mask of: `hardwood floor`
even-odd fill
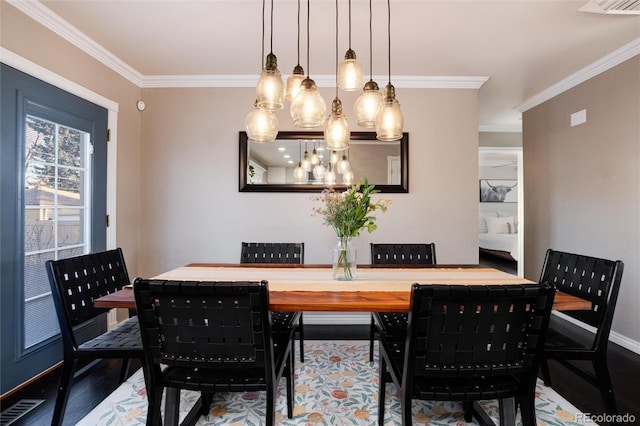
[[[119,361],[110,360],[101,362],[88,372],[77,378],[73,385],[64,419],[64,425],[75,425],[103,399],[118,387],[118,373],[121,365]],[[629,413],[635,415],[636,422],[640,422],[640,388],[637,384],[637,379],[640,375],[640,356],[614,344],[609,345],[609,366],[620,414]],[[56,371],[2,401],[1,405],[3,411],[21,399],[45,399],[43,403],[13,424],[19,426],[48,425],[51,420],[59,372]],[[599,393],[595,388],[561,366],[551,362],[550,367],[555,390],[583,412],[597,414],[602,412],[602,404]],[[312,340],[368,340],[368,326],[347,326],[336,335],[337,329],[323,326],[305,325],[305,339]],[[139,368],[139,361],[132,361],[132,372]]]

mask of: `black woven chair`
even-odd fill
[[[147,367],[149,374],[147,390],[149,401],[147,425],[162,425],[160,411],[163,388],[167,389],[164,424],[177,424],[179,415],[180,389],[200,391],[201,397],[183,421],[183,425],[194,425],[200,416],[207,413],[215,392],[266,391],[266,424],[275,425],[276,386],[283,374],[287,378],[287,417],[292,418],[294,385],[293,372],[293,328],[287,333],[272,334],[270,317],[267,282],[190,282],[137,279],[133,285]]]
[[[254,243],[242,242],[241,257],[241,263],[272,264],[304,264],[304,243]],[[304,328],[302,312],[272,312],[272,323],[274,332],[278,332],[282,328],[286,330],[293,324],[297,323],[296,328],[299,338],[300,361],[304,363]]]
[[[520,407],[523,426],[536,426],[534,398],[537,374],[555,291],[552,285],[538,284],[486,286],[443,285],[413,285],[405,340],[389,334],[380,334],[379,424],[383,425],[387,368],[401,400],[402,425],[412,425],[411,403],[413,399],[430,400],[462,401],[467,423],[475,416],[483,424],[493,424],[492,420],[477,403],[478,400],[499,399],[500,424],[515,424],[516,402]]]
[[[416,244],[410,243],[395,244],[387,243],[371,243],[371,264],[419,264],[428,265],[436,263],[435,243],[420,243]],[[373,362],[375,334],[387,332],[393,333],[394,331],[406,329],[407,313],[372,313],[369,338],[370,340],[370,362]]]
[[[83,342],[74,332],[74,328],[105,314],[109,310],[93,308],[93,300],[119,290],[130,283],[121,248],[113,250],[46,262],[46,268],[61,332],[64,354],[63,362],[53,415],[52,424],[61,426],[73,378],[78,361],[91,361],[104,358],[123,358],[123,363],[120,378],[121,383],[128,375],[130,358],[142,358],[142,345],[137,318],[133,317],[121,323],[115,328],[89,340]]]
[[[615,398],[607,364],[607,350],[610,331],[624,266],[622,262],[568,253],[552,250],[548,250],[539,282],[552,282],[557,289],[591,302],[591,309],[583,311],[566,311],[565,314],[596,329],[595,335],[588,333],[581,327],[564,319],[552,316],[544,350],[544,358],[540,368],[545,385],[552,386],[547,360],[555,360],[595,386],[600,390],[606,412],[613,415],[618,414]],[[592,363],[594,374],[578,365],[575,361],[581,362],[586,360]]]

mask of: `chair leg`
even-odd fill
[[[272,384],[267,386],[266,397],[266,413],[265,424],[269,426],[275,426],[275,416],[276,390],[277,384]]]
[[[598,385],[603,401],[606,412],[611,415],[617,415],[618,413],[611,380],[608,369],[606,356],[604,359],[601,358],[593,360],[593,365],[594,371]]]
[[[293,418],[294,393],[294,386],[295,388],[294,379],[294,369],[295,367],[293,350],[287,358],[287,365],[285,369],[286,378],[287,398],[287,414],[288,418]]]
[[[383,426],[384,422],[384,414],[386,391],[386,378],[384,373],[386,369],[386,364],[383,356],[379,356],[380,363],[379,368],[379,381],[378,404],[378,425]]]
[[[369,354],[369,362],[373,364],[374,358],[374,351],[375,329],[375,323],[373,315],[371,315],[370,331],[369,336],[370,343]]]
[[[60,426],[62,423],[68,399],[71,384],[77,361],[76,359],[64,359],[62,367],[57,392],[57,393],[51,426]]]
[[[303,313],[301,313],[299,320],[299,326],[298,324],[299,333],[299,337],[300,357],[300,362],[304,363],[304,332],[303,317]]]
[[[402,393],[401,398],[402,426],[410,426],[413,424],[412,419],[412,400],[410,391],[405,390]]]
[[[466,423],[471,423],[473,420],[473,416],[474,410],[473,405],[473,401],[463,401],[463,405],[464,417]]]
[[[177,426],[179,421],[179,413],[180,393],[180,389],[176,388],[170,388],[166,388],[165,413],[164,426],[173,425]]]
[[[208,415],[213,398],[214,394],[215,393],[203,392],[201,393],[202,403],[201,408],[199,413],[201,416]]]
[[[526,395],[518,398],[518,404],[520,408],[522,426],[536,426],[537,424],[535,406],[535,395]]]
[[[551,377],[547,359],[543,358],[540,363],[540,368],[544,385],[548,387],[552,387]]]
[[[147,384],[147,391],[148,405],[146,423],[147,426],[154,426],[162,424],[161,407],[163,388],[151,386]]]
[[[511,397],[512,398],[504,398],[499,400],[499,416],[500,426],[515,426],[516,415],[515,398]]]
[[[129,373],[131,361],[131,358],[128,358],[124,359],[123,357],[122,362],[121,370],[120,372],[119,383],[123,383],[127,378]]]

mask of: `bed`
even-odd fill
[[[480,212],[479,243],[479,249],[480,253],[512,261],[518,261],[518,245],[517,222],[514,216],[510,216],[493,211],[493,212]]]

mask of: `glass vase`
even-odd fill
[[[344,237],[342,238],[338,238],[338,243],[333,252],[333,277],[335,280],[348,281],[356,279],[356,269],[357,265],[356,260],[356,247],[352,245],[351,238]]]

